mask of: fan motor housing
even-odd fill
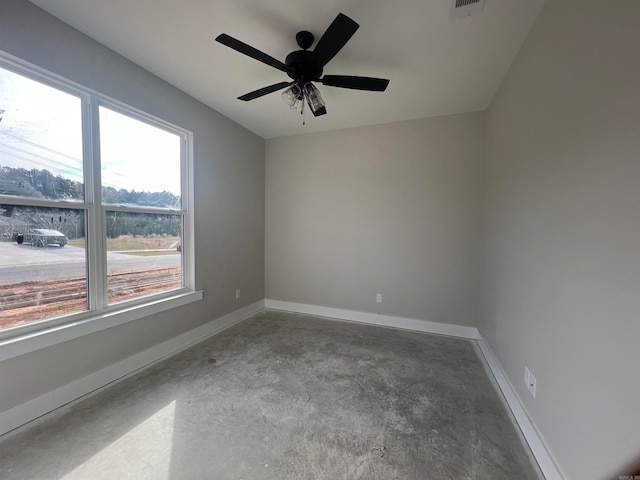
[[[304,83],[319,79],[323,71],[322,67],[316,60],[313,52],[306,50],[299,50],[291,53],[285,58],[285,64],[292,69],[292,72],[287,72],[288,76],[294,80]]]

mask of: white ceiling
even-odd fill
[[[488,106],[542,6],[545,0],[487,0],[482,15],[451,20],[451,0],[92,0],[30,0],[36,5],[206,104],[264,138],[269,138],[482,110]],[[311,30],[317,41],[340,11],[360,23],[360,28],[342,50],[324,69],[324,74],[372,76],[391,79],[386,92],[365,92],[318,85],[326,102],[328,114],[317,118],[307,115],[306,127],[302,127],[301,118],[283,102],[279,91],[249,102],[237,100],[238,96],[267,85],[289,80],[285,74],[213,41],[218,34],[226,33],[282,61],[288,53],[298,49],[294,35],[301,30]]]

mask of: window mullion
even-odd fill
[[[88,207],[87,212],[87,254],[89,289],[89,309],[94,310],[101,310],[107,306],[105,219],[105,212],[101,204],[101,186],[100,147],[98,102],[95,96],[91,95],[83,111],[83,120],[85,131],[85,182]]]
[[[106,207],[107,210],[116,212],[129,213],[143,213],[166,215],[182,215],[186,213],[185,210],[176,210],[172,209],[137,206],[115,205],[108,204]]]
[[[183,239],[183,243],[188,246],[182,257],[183,279],[183,286],[191,288],[195,288],[195,255],[193,245],[194,216],[193,212],[194,196],[193,174],[189,160],[193,155],[193,143],[191,134],[183,134],[181,145],[181,207],[184,213],[182,217],[182,223],[183,229],[182,233]]]
[[[0,194],[0,203],[25,206],[33,206],[54,208],[58,208],[81,209],[86,208],[86,202],[74,201],[54,200],[39,198],[20,197],[9,195],[4,195]]]

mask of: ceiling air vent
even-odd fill
[[[451,15],[451,19],[459,18],[463,18],[471,16],[480,15],[484,9],[485,0],[452,0]]]

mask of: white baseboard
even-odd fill
[[[521,431],[546,480],[563,480],[564,478],[534,426],[513,387],[496,358],[491,349],[481,336],[478,336],[477,343],[509,407],[510,408]]]
[[[304,304],[275,300],[265,299],[265,308],[312,315],[373,325],[427,333],[437,334],[470,339],[477,339],[479,335],[478,330],[474,327],[440,323],[423,320],[370,313]]]
[[[43,395],[0,413],[0,436],[72,402],[77,401],[86,396],[92,394],[145,369],[156,363],[230,327],[251,315],[264,309],[264,301],[259,301],[237,310],[155,346],[125,359]]]

